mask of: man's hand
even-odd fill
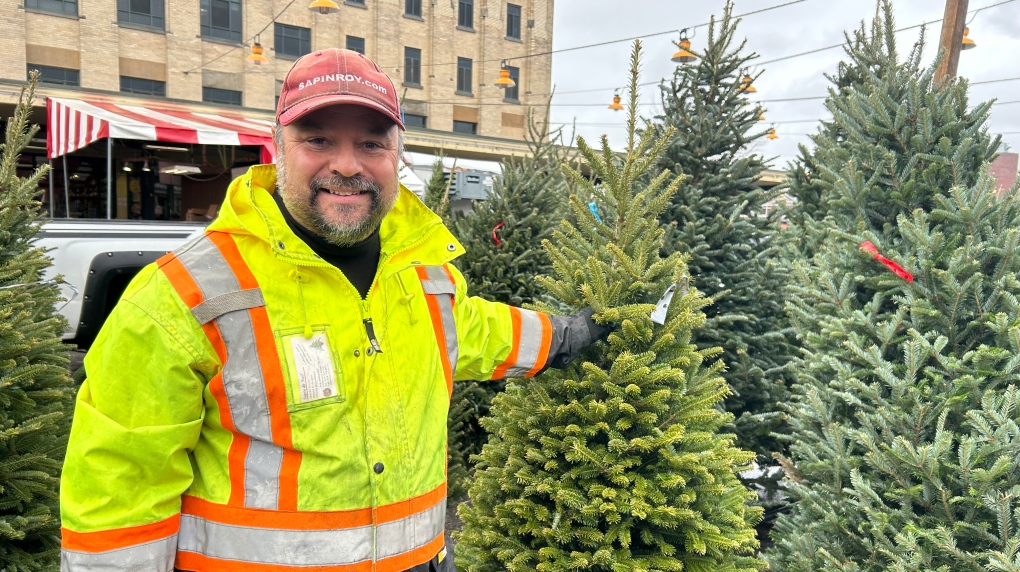
[[[560,369],[565,367],[579,356],[585,348],[595,342],[606,338],[612,330],[611,326],[599,324],[592,319],[595,310],[589,306],[572,315],[563,317],[551,317],[554,330],[552,356],[549,362],[549,367]]]

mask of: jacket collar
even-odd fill
[[[271,195],[276,190],[276,174],[275,165],[254,165],[243,175],[234,180],[228,189],[224,204],[217,219],[209,226],[209,230],[251,235],[267,243],[277,257],[296,264],[324,265],[312,250],[291,231]],[[380,228],[381,258],[402,266],[408,264],[440,265],[450,261],[464,252],[463,248],[437,215],[427,208],[417,196],[401,184],[395,205],[383,220]]]

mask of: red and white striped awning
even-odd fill
[[[105,138],[216,145],[243,145],[262,146],[262,162],[272,162],[274,150],[271,133],[273,122],[253,119],[230,113],[204,113],[144,105],[135,105],[98,100],[69,99],[48,97],[46,101],[48,122],[47,149],[49,158],[55,158],[85,147],[95,141]]]

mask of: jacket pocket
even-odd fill
[[[275,332],[276,341],[284,368],[287,391],[288,411],[293,412],[345,401],[343,371],[331,328],[328,324],[312,325],[310,330],[302,327],[279,330]]]

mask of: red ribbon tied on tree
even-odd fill
[[[870,241],[866,241],[860,244],[861,249],[873,255],[873,259],[880,262],[901,278],[908,282],[913,282],[914,278],[911,273],[908,272],[895,262],[883,256]]]
[[[496,233],[497,231],[505,226],[505,222],[501,222],[493,228],[492,233],[492,237],[495,242],[497,247],[501,245],[502,241],[498,237]]]

